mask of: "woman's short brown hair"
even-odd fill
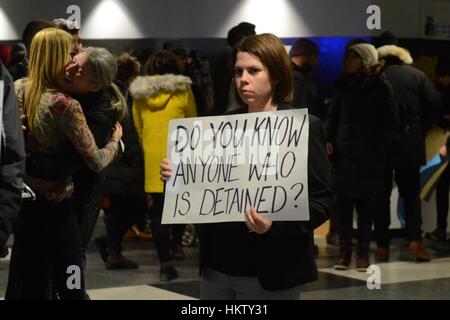
[[[116,79],[117,79],[127,84],[129,83],[130,79],[133,79],[139,75],[141,66],[137,58],[127,53],[122,53],[117,59],[117,70]]]
[[[145,64],[144,71],[146,75],[156,75],[173,74],[177,75],[181,74],[181,72],[177,59],[176,55],[171,52],[163,50],[155,54],[150,56]]]
[[[243,39],[240,43],[236,45],[233,51],[232,62],[233,69],[239,52],[245,52],[259,59],[264,66],[268,71],[269,77],[272,87],[272,102],[276,105],[289,102],[292,100],[293,92],[293,85],[291,63],[285,48],[279,38],[272,34],[264,34],[249,36]],[[240,104],[244,105],[235,86],[234,85],[234,90],[237,100]]]

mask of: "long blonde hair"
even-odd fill
[[[72,38],[70,34],[57,28],[46,28],[36,34],[32,41],[29,58],[29,69],[28,80],[29,84],[25,92],[25,111],[27,118],[29,130],[33,130],[33,124],[35,120],[40,128],[40,120],[37,111],[38,111],[41,98],[46,89],[59,88],[58,81],[64,73],[65,68],[70,61],[70,46],[72,42]]]

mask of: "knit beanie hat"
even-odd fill
[[[360,43],[350,47],[349,50],[356,52],[363,62],[364,63],[370,66],[375,64],[378,63],[378,53],[376,49],[373,45],[365,43]]]

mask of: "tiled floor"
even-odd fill
[[[358,272],[354,269],[343,271],[336,271],[331,268],[338,254],[337,247],[327,246],[323,238],[317,238],[315,242],[319,245],[320,251],[317,261],[319,269],[319,277],[318,281],[305,285],[302,294],[302,299],[309,300],[316,299],[320,300],[385,299],[450,299],[450,247],[433,248],[432,243],[424,242],[435,257],[430,263],[418,263],[405,261],[403,257],[407,248],[406,243],[403,239],[394,239],[392,249],[390,262],[379,264],[381,285],[380,289],[368,289],[367,284],[369,274]],[[179,278],[169,282],[159,282],[159,266],[155,250],[152,242],[138,242],[126,241],[125,246],[125,255],[140,264],[139,270],[113,271],[105,269],[94,243],[90,247],[88,254],[88,266],[86,276],[86,283],[91,299],[117,300],[175,300],[198,299],[200,288],[197,266],[198,253],[195,247],[185,248],[186,260],[174,262],[180,274]],[[4,295],[6,285],[8,268],[8,258],[0,260],[0,297]]]

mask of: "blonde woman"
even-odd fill
[[[59,180],[48,180],[34,177],[27,172],[25,180],[37,194],[37,201],[24,204],[17,223],[11,261],[6,299],[49,299],[50,282],[54,283],[59,299],[84,299],[84,286],[81,268],[80,235],[72,200],[73,186],[71,177],[66,177]],[[27,116],[28,133],[26,139],[26,147],[29,154],[37,153],[54,155],[61,151],[67,144],[71,143],[92,171],[101,171],[115,158],[122,133],[121,125],[116,123],[111,138],[104,148],[98,149],[84,117],[83,111],[78,101],[61,92],[69,91],[73,83],[67,79],[67,68],[72,64],[69,50],[73,38],[66,32],[55,28],[48,28],[37,33],[31,46],[28,78],[19,80],[15,83],[21,112]],[[68,278],[78,275],[70,287]]]

